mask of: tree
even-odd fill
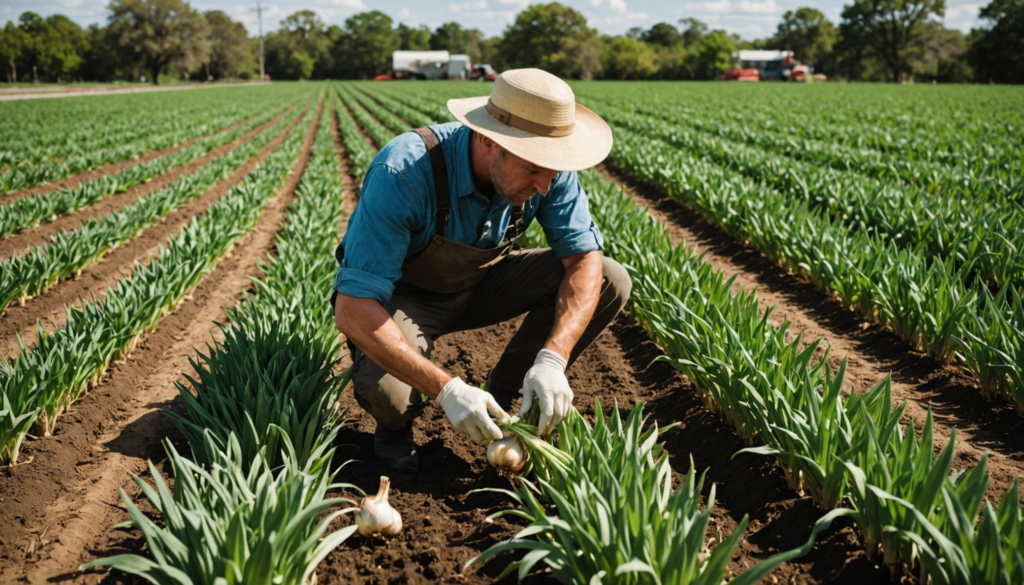
[[[290,15],[281,21],[281,28],[274,39],[273,47],[274,61],[271,76],[290,79],[308,79],[312,77],[317,64],[325,60],[331,48],[331,43],[324,23],[316,13],[310,10],[301,10]],[[270,41],[264,41],[266,46]]]
[[[696,47],[697,69],[698,76],[703,79],[716,79],[721,72],[731,66],[734,47],[733,42],[723,30],[714,30],[700,41]]]
[[[159,85],[159,75],[170,66],[187,70],[194,70],[207,60],[210,48],[206,23],[201,14],[191,9],[190,5],[182,0],[112,0],[109,7],[112,13],[110,17],[110,29],[118,43],[131,58],[137,60],[150,74],[154,85]]]
[[[399,38],[399,50],[426,50],[430,49],[432,36],[431,32],[426,26],[422,25],[416,29],[408,26],[401,22],[396,28],[396,33]]]
[[[356,14],[345,20],[344,27],[344,35],[336,42],[332,51],[337,67],[336,71],[339,77],[356,78],[370,78],[387,71],[389,61],[393,53],[400,45],[400,39],[396,31],[392,29],[392,19],[384,13],[375,10]]]
[[[587,27],[585,17],[575,10],[557,3],[551,3],[544,5],[538,4],[529,6],[518,14],[515,21],[506,29],[500,50],[507,60],[509,67],[516,68],[535,67],[564,78],[574,77],[581,78],[594,73],[586,68],[592,62],[578,57],[593,55],[593,49],[599,42],[595,32]]]
[[[633,39],[629,36],[617,36],[611,38],[605,37],[604,50],[602,56],[602,67],[605,79],[632,80],[639,80],[655,75],[657,55],[650,45],[642,41]]]
[[[241,71],[253,58],[247,31],[242,23],[233,21],[228,15],[221,11],[216,10],[208,12],[204,15],[209,28],[210,36],[210,54],[207,63],[208,74],[217,79],[238,75]]]
[[[866,57],[875,57],[881,62],[889,80],[896,81],[912,74],[911,62],[915,52],[922,50],[922,42],[927,30],[925,22],[930,15],[944,16],[946,0],[856,0],[853,4],[844,7],[840,28],[841,44],[848,51],[852,49]]]
[[[1020,84],[1024,83],[1024,0],[993,0],[990,4],[982,8],[979,15],[986,24],[983,28],[973,30],[971,35],[974,40],[969,51],[969,60],[979,81]]]
[[[683,44],[683,37],[677,28],[665,22],[661,22],[656,24],[650,29],[642,34],[641,39],[650,45],[672,48]]]
[[[127,76],[123,55],[115,39],[111,38],[109,30],[93,23],[84,33],[86,40],[86,49],[82,55],[82,61],[79,66],[78,75],[83,79],[109,82]]]
[[[26,34],[18,27],[8,20],[2,31],[0,31],[0,54],[7,66],[8,70],[8,79],[11,84],[17,82],[17,61],[21,59],[29,41]]]
[[[682,30],[681,34],[684,46],[688,48],[696,46],[708,33],[709,29],[707,24],[694,18],[684,18],[679,21]]]
[[[806,64],[820,67],[824,63],[828,61],[837,38],[837,32],[835,26],[826,18],[824,14],[815,8],[802,7],[794,11],[788,11],[784,13],[782,22],[778,25],[777,31],[772,43],[776,48],[784,50],[792,50],[797,58]]]

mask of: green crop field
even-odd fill
[[[427,464],[418,476],[392,475],[390,502],[404,522],[397,537],[358,535],[356,521],[384,473],[371,454],[374,423],[352,397],[345,351],[327,301],[337,266],[333,254],[376,153],[399,133],[452,120],[446,100],[490,93],[491,84],[466,82],[276,82],[265,86],[0,103],[0,317],[5,349],[0,366],[0,579],[124,582],[127,573],[158,583],[539,582],[641,584],[860,583],[1011,584],[1024,582],[1024,518],[1018,481],[1024,466],[1024,93],[1015,87],[641,82],[573,82],[577,100],[610,123],[616,140],[608,161],[578,174],[607,255],[625,266],[634,282],[629,308],[569,372],[576,408],[549,438],[518,417],[508,427],[527,465],[502,473],[431,404],[416,431]],[[479,385],[514,331],[506,325],[444,336],[434,356],[441,367]],[[546,245],[536,225],[525,236],[527,246]]]

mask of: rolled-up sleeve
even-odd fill
[[[556,177],[551,186],[547,195],[541,198],[536,217],[544,231],[548,244],[559,259],[587,252],[603,249],[603,239],[599,229],[590,216],[587,198],[575,172],[561,172]]]
[[[418,215],[424,212],[414,204],[426,200],[422,188],[415,185],[385,164],[372,165],[366,175],[358,204],[349,222],[343,243],[343,257],[333,285],[335,291],[351,297],[375,299],[383,305],[388,303],[394,291],[394,284],[401,276],[401,268],[408,251],[412,229]]]

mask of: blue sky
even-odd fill
[[[784,12],[802,6],[814,6],[837,23],[845,0],[562,0],[563,4],[574,7],[587,17],[590,25],[603,33],[620,34],[634,26],[648,27],[659,21],[675,23],[681,18],[694,17],[706,22],[713,28],[720,28],[748,39],[770,36]],[[348,16],[357,12],[376,9],[386,13],[396,20],[411,25],[426,25],[433,28],[444,22],[455,21],[468,28],[478,28],[488,35],[499,35],[513,19],[516,13],[529,4],[529,0],[264,0],[263,24],[265,30],[275,30],[285,16],[301,9],[313,9],[328,23],[341,25]],[[0,23],[16,19],[22,12],[30,10],[45,16],[56,13],[65,14],[82,25],[105,22],[108,14],[105,0],[0,0]],[[220,9],[244,23],[252,35],[257,31],[255,0],[191,0],[192,7],[203,10]],[[978,25],[977,12],[988,0],[947,0],[945,26],[966,31]]]

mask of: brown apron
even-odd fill
[[[414,130],[425,142],[431,163],[434,180],[437,215],[435,233],[427,247],[420,253],[405,260],[402,267],[402,276],[398,282],[436,293],[456,293],[480,284],[489,269],[507,256],[514,249],[515,241],[525,230],[522,219],[523,206],[514,207],[512,218],[500,244],[492,249],[482,250],[445,238],[444,235],[450,212],[450,194],[447,169],[443,151],[435,134],[428,128],[418,128]]]

